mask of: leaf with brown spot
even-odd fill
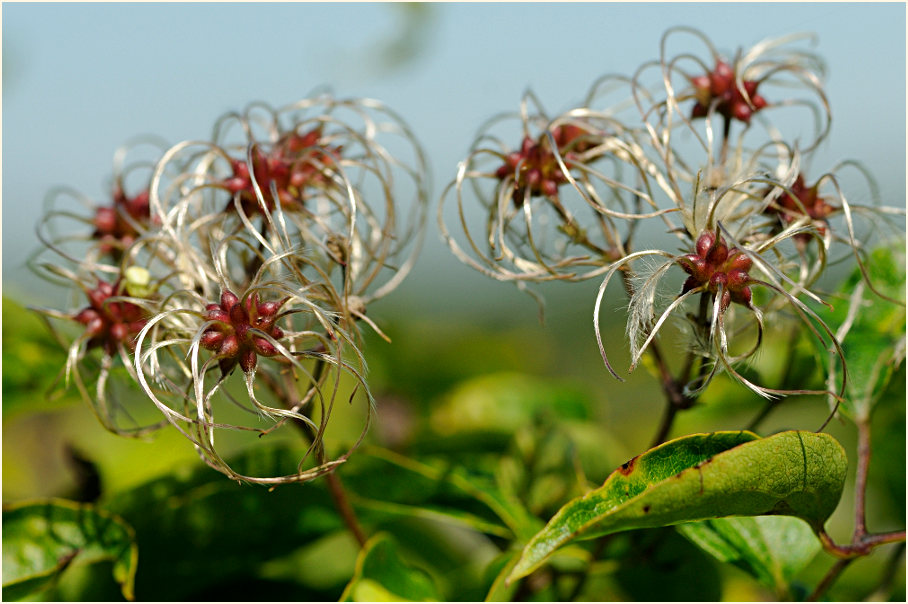
[[[663,444],[637,457],[630,473],[623,467],[613,472],[599,488],[566,504],[526,546],[508,580],[524,577],[540,566],[558,548],[577,538],[588,538],[636,528],[656,527],[727,516],[789,515],[803,519],[815,530],[820,529],[837,505],[843,488],[847,460],[841,445],[827,434],[798,431],[783,432],[762,439],[749,431],[689,435]]]

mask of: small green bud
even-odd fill
[[[130,296],[138,298],[146,298],[152,294],[153,289],[150,285],[151,277],[150,273],[147,269],[136,266],[131,266],[124,271],[125,281],[125,289]]]

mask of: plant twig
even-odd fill
[[[856,423],[858,428],[857,461],[855,484],[855,525],[853,541],[858,541],[866,535],[866,516],[865,503],[867,480],[871,455],[870,442],[870,426],[869,417],[861,417]]]
[[[821,596],[827,591],[854,559],[846,559],[838,560],[823,578],[812,593],[808,596],[807,601],[818,601]]]
[[[353,535],[361,548],[365,546],[367,538],[351,505],[335,469],[325,475],[331,495],[337,510],[348,529]]]
[[[824,530],[820,530],[817,534],[825,551],[841,559],[851,559],[869,554],[875,547],[891,543],[905,542],[906,537],[905,530],[884,533],[866,534],[854,539],[851,544],[843,545],[837,545]]]

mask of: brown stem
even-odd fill
[[[844,559],[837,561],[824,577],[807,599],[807,601],[818,601],[821,596],[825,593],[838,578],[845,569],[854,559]]]
[[[359,544],[361,548],[365,546],[367,538],[350,503],[339,477],[337,476],[336,469],[325,475],[331,495],[337,510],[348,529],[353,535]],[[322,451],[320,457],[325,457]]]
[[[867,480],[871,455],[870,438],[870,426],[869,417],[863,417],[857,420],[858,436],[858,454],[855,483],[855,525],[853,541],[858,543],[866,534],[866,514],[865,503]]]
[[[855,538],[851,544],[845,545],[837,545],[825,531],[821,529],[817,534],[825,551],[840,559],[851,559],[869,554],[876,547],[891,543],[905,542],[906,536],[905,530],[884,533],[870,534],[864,534],[859,538]]]
[[[667,401],[666,411],[661,424],[654,438],[652,446],[656,446],[664,441],[670,432],[677,411],[691,408],[697,399],[684,394],[684,384],[686,380],[678,379],[673,377],[666,361],[654,339],[649,345],[647,351],[652,357],[659,372],[661,385]],[[633,285],[627,271],[621,271],[622,282],[629,297],[633,296]],[[680,376],[686,377],[692,366],[692,360],[690,356]],[[701,319],[705,312],[705,307],[701,298]]]
[[[365,545],[367,538],[350,503],[342,484],[335,468],[324,476],[336,508],[343,521],[361,547]],[[291,393],[295,386],[292,379],[286,380],[284,388],[266,372],[261,372],[260,375],[268,377],[265,381],[286,408],[292,408]],[[311,442],[318,436],[312,434],[311,427],[304,422],[296,419],[292,422],[300,431],[305,438]],[[316,381],[320,379],[325,365],[323,361],[318,360],[313,371],[313,376]],[[327,460],[322,443],[317,444],[317,455],[319,464],[325,464]]]

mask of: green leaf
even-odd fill
[[[760,516],[754,517],[720,518],[678,526],[677,530],[700,548],[722,562],[731,563],[743,569],[753,576],[763,585],[773,590],[779,598],[788,599],[792,596],[790,586],[793,579],[815,556],[821,547],[809,525],[797,518],[782,516]]]
[[[251,579],[263,563],[288,554],[325,535],[343,528],[323,481],[280,487],[272,491],[256,485],[239,484],[197,462],[191,471],[180,471],[119,494],[109,502],[109,508],[126,518],[134,528],[143,559],[136,578],[137,592],[141,600],[183,600],[204,599],[206,593],[224,583],[242,577]],[[296,465],[298,459],[290,448],[275,446],[259,448],[230,461],[238,471],[264,475],[279,472]],[[175,564],[175,551],[180,558]]]
[[[905,359],[906,307],[880,298],[867,287],[857,269],[838,291],[847,301],[837,303],[833,311],[826,311],[828,322],[835,330],[842,344],[848,372],[847,395],[841,405],[843,412],[854,418],[867,418],[895,372]],[[870,276],[875,289],[894,299],[904,299],[905,285],[905,264],[904,251],[881,247],[872,253],[869,260]],[[834,356],[828,360],[833,368],[837,362]]]
[[[51,391],[66,361],[66,350],[54,337],[35,312],[30,311],[5,296],[2,301],[2,362],[3,417],[8,418],[18,413],[42,411],[64,407],[80,403],[80,397],[72,391],[67,394],[62,391],[62,380],[57,390]]]
[[[538,415],[547,414],[560,420],[569,419],[585,420],[590,418],[589,399],[573,385],[542,379],[522,373],[504,372],[477,377],[463,382],[446,395],[433,411],[430,419],[433,430],[442,436],[465,432],[483,431],[512,433],[517,429],[532,422]]]
[[[401,558],[397,544],[388,534],[378,534],[369,540],[358,557],[355,574],[339,600],[344,602],[389,601],[437,601],[439,597],[431,577],[422,570],[406,564]]]
[[[661,602],[665,600],[718,602],[722,599],[719,564],[669,527],[635,531],[625,542],[625,549],[612,555],[617,567],[611,573],[612,580],[622,593],[612,598],[624,601],[642,602]],[[584,591],[577,600],[593,599],[596,592]]]
[[[238,484],[199,463],[193,471],[175,473],[118,495],[109,505],[133,524],[144,559],[136,580],[139,597],[147,600],[198,599],[225,582],[254,577],[262,566],[344,528],[323,480],[282,486],[271,491],[259,486]],[[415,460],[378,447],[364,446],[337,470],[365,529],[398,518],[418,518],[510,539],[517,527],[527,539],[543,525],[501,494],[492,484],[438,459]],[[239,472],[260,475],[284,473],[299,461],[293,450],[277,443],[272,447],[257,448],[230,461]],[[187,543],[192,546],[175,565],[172,552],[186,550]]]
[[[485,598],[486,602],[511,602],[518,587],[514,584],[509,584],[507,578],[519,560],[521,551],[515,550],[501,554],[493,563],[489,565],[490,570],[498,570],[495,574],[494,578]]]
[[[511,580],[525,576],[540,566],[555,550],[583,534],[589,537],[631,529],[664,526],[717,517],[774,514],[798,516],[818,530],[836,507],[843,488],[847,460],[842,446],[829,435],[798,431],[785,432],[761,439],[752,433],[742,431],[691,435],[665,443],[629,461],[613,472],[601,487],[566,504],[526,546],[521,559],[510,576]]]
[[[138,552],[132,528],[121,519],[91,505],[61,500],[43,500],[18,503],[3,508],[2,558],[3,562],[3,599],[24,599],[49,586],[61,576],[71,564],[89,564],[112,560],[114,578],[120,585],[125,598],[132,600]]]
[[[474,529],[491,534],[501,534],[506,529],[524,540],[539,530],[541,523],[511,496],[503,492],[490,480],[438,459],[415,460],[378,447],[364,446],[359,453],[361,463],[369,463],[373,471],[359,473],[359,479],[347,481],[360,500],[365,496],[374,499],[392,500],[398,503],[411,503],[422,508],[429,514],[445,513],[450,521],[470,523]],[[466,506],[475,510],[471,516],[457,511],[457,505]],[[442,503],[443,507],[431,506],[433,500]],[[506,526],[496,525],[496,517]],[[488,516],[489,520],[482,520],[483,516]],[[355,458],[350,463],[357,463]]]

